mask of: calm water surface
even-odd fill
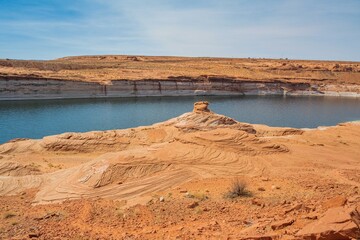
[[[97,130],[119,129],[147,125],[166,120],[192,110],[194,101],[206,100],[211,103],[210,108],[217,113],[223,114],[243,122],[264,124],[272,126],[285,126],[301,128],[306,127],[311,128],[319,126],[335,125],[340,122],[360,120],[360,99],[331,97],[293,97],[271,96],[248,96],[244,97],[162,97],[117,99],[92,99],[58,100],[10,101],[0,101],[0,144],[14,138],[40,138],[44,136],[68,132],[83,132]]]

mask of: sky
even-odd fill
[[[53,59],[66,56],[85,55],[114,54],[167,56],[182,56],[276,58],[360,61],[360,0],[215,0],[0,0],[0,58],[21,59]]]

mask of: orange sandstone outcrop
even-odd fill
[[[357,239],[360,235],[360,229],[358,225],[360,220],[358,211],[356,207],[348,208],[350,207],[338,207],[329,209],[320,219],[306,226],[302,229],[295,235],[304,239],[345,239],[343,240]]]
[[[209,103],[205,101],[201,101],[203,102],[196,102],[194,103],[194,107],[193,112],[210,112],[210,110],[208,108]]]

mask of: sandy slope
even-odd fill
[[[83,221],[70,214],[59,222],[73,227],[81,225],[87,237],[100,236],[110,238],[109,231],[116,237],[139,236],[150,238],[165,236],[172,238],[190,236],[243,238],[257,236],[271,236],[265,239],[292,238],[310,236],[319,237],[325,233],[327,237],[346,236],[332,239],[349,239],[357,234],[355,222],[350,219],[350,214],[360,202],[360,123],[347,123],[332,127],[307,130],[279,128],[241,123],[227,117],[208,111],[206,103],[198,103],[194,111],[155,125],[131,129],[83,133],[68,133],[47,137],[41,140],[22,140],[0,145],[0,191],[4,214],[11,209],[19,213],[18,218],[26,228],[25,219],[44,209],[62,209],[70,212],[77,208],[81,211],[89,211]],[[223,195],[228,189],[231,179],[236,176],[245,179],[253,196],[235,201],[224,200]],[[120,206],[135,206],[123,211],[140,211],[137,217],[122,218],[121,233],[114,230],[103,231],[99,228],[88,226],[98,224],[108,229],[116,220],[110,208]],[[7,229],[3,236],[14,236],[23,232],[14,230],[9,219],[1,226]],[[53,222],[39,222],[32,220],[32,224],[40,224],[45,229],[51,229]],[[61,228],[56,234],[38,230],[44,239],[62,233]],[[69,203],[32,206],[27,205],[60,202],[71,199],[80,199]],[[328,216],[334,210],[342,220],[338,222]],[[58,163],[60,167],[47,167],[45,163]],[[15,194],[26,194],[25,203]],[[327,226],[319,232],[316,224]],[[15,208],[8,205],[9,201],[16,201]],[[158,202],[160,195],[165,196],[165,201]],[[31,209],[25,216],[23,207]],[[143,207],[134,205],[138,203],[149,204]],[[161,220],[147,221],[160,216]],[[189,193],[198,193],[189,199]],[[101,224],[93,218],[103,219]],[[86,205],[93,210],[85,210]],[[107,200],[95,200],[100,197]],[[106,209],[99,212],[97,208]],[[165,209],[160,214],[159,209]]]

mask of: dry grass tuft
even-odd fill
[[[243,180],[237,178],[233,180],[230,186],[230,187],[229,191],[225,193],[224,197],[227,198],[231,198],[231,199],[239,197],[247,197],[251,196],[251,194],[247,189],[247,183]]]

